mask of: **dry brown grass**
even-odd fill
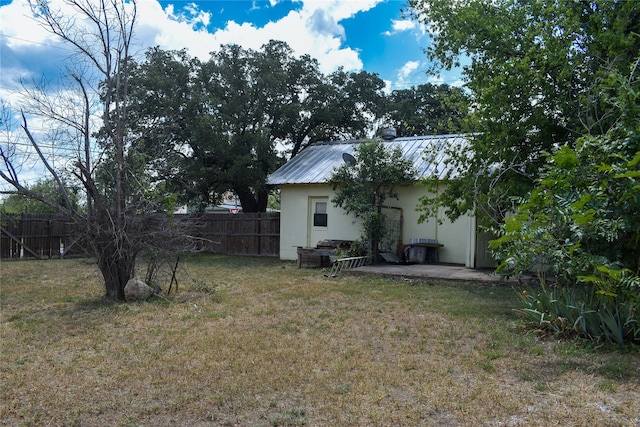
[[[49,261],[5,262],[1,263],[2,338],[0,423],[5,425],[106,426],[399,426],[640,425],[640,358],[638,353],[594,350],[571,344],[539,340],[520,331],[513,309],[519,305],[512,289],[469,284],[398,282],[370,277],[344,276],[330,280],[317,270],[295,269],[295,264],[271,259],[237,258],[208,255],[189,259],[180,271],[178,294],[134,304],[111,304],[100,301],[102,290],[94,267],[83,261]]]

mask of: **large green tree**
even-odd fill
[[[557,275],[562,284],[574,284],[579,275],[594,274],[599,266],[618,266],[640,274],[640,101],[640,57],[625,76],[612,71],[605,80],[612,95],[603,99],[616,114],[617,122],[606,134],[597,136],[588,135],[578,139],[575,148],[563,146],[546,155],[546,162],[531,194],[524,198],[512,216],[506,219],[500,238],[492,243],[503,261],[499,270],[519,274],[544,266]]]
[[[293,157],[310,142],[347,137],[354,138],[363,136],[371,121],[369,117],[381,115],[384,82],[376,75],[364,72],[349,73],[342,70],[326,75],[320,72],[318,62],[308,56],[296,57],[285,42],[271,41],[258,50],[246,49],[236,45],[223,46],[204,62],[189,58],[184,51],[168,52],[156,48],[147,52],[147,60],[139,64],[133,74],[130,111],[137,118],[133,131],[139,152],[152,161],[157,179],[166,181],[170,190],[179,193],[182,201],[203,206],[214,202],[227,190],[238,195],[245,212],[265,211],[270,190],[265,184],[267,175],[278,167],[287,156]]]
[[[426,200],[422,207],[428,213],[443,204],[452,219],[472,209],[499,224],[507,212],[512,214],[499,231],[500,238],[492,243],[502,263],[499,269],[508,275],[539,271],[543,287],[522,293],[524,317],[533,321],[536,327],[562,333],[570,332],[600,341],[639,342],[638,313],[639,184],[638,105],[638,53],[640,49],[640,2],[625,0],[580,1],[512,0],[451,2],[442,0],[412,0],[414,15],[431,26],[434,42],[428,53],[438,68],[464,64],[464,75],[474,100],[474,127],[467,150],[450,153],[452,166],[447,189],[435,200]],[[544,287],[550,274],[558,286]]]
[[[466,132],[467,126],[465,122],[469,114],[470,104],[469,95],[464,89],[444,84],[438,85],[428,83],[405,89],[394,90],[387,98],[387,113],[383,126],[395,128],[397,136],[435,135]]]
[[[556,1],[552,0],[510,0],[453,2],[449,0],[410,0],[410,10],[414,17],[424,23],[431,31],[432,43],[428,49],[429,58],[434,62],[434,71],[462,65],[466,85],[473,97],[474,117],[470,144],[466,150],[451,153],[452,171],[458,174],[436,200],[426,200],[422,207],[428,214],[443,204],[451,219],[474,209],[496,224],[514,207],[513,196],[525,194],[531,189],[544,161],[543,154],[558,146],[575,146],[576,139],[585,135],[603,135],[618,121],[619,113],[604,100],[612,89],[602,83],[609,72],[627,73],[640,49],[640,2],[633,0]]]
[[[546,162],[531,194],[523,199],[513,215],[506,219],[499,238],[491,243],[502,262],[498,270],[504,274],[521,274],[533,271],[539,272],[542,285],[521,294],[524,307],[520,313],[536,327],[564,334],[568,332],[599,341],[640,343],[640,173],[640,57],[625,76],[612,71],[606,79],[611,95],[602,98],[619,119],[605,135],[581,137],[574,148],[563,146],[546,156]],[[550,275],[555,286],[546,287]]]

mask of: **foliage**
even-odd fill
[[[38,182],[32,186],[24,186],[30,191],[41,195],[47,200],[56,203],[56,206],[51,206],[42,201],[19,194],[12,194],[3,199],[0,205],[0,212],[11,213],[57,213],[57,206],[65,206],[64,194],[58,188],[57,183],[53,180],[47,180]],[[77,188],[71,188],[65,184],[66,192],[69,196],[74,209],[79,209],[79,192]]]
[[[392,91],[387,100],[387,113],[384,127],[391,127],[395,129],[398,137],[407,136],[448,134],[453,133],[462,133],[466,130],[465,121],[469,113],[470,105],[469,95],[464,89],[443,84],[437,85],[427,83],[415,87]]]
[[[275,211],[280,211],[281,207],[280,193],[278,189],[274,189],[269,193],[268,200],[267,209],[269,209]]]
[[[530,191],[544,162],[543,152],[552,152],[554,147],[567,145],[573,148],[578,137],[604,135],[618,121],[620,112],[607,101],[616,90],[607,80],[609,74],[627,75],[635,62],[640,46],[640,3],[634,0],[599,0],[587,2],[559,2],[552,0],[472,0],[461,2],[446,0],[411,0],[409,12],[430,29],[433,42],[428,49],[429,58],[436,64],[433,71],[462,65],[466,87],[472,95],[473,114],[470,131],[475,132],[467,149],[450,151],[449,184],[435,203],[422,206],[426,211],[443,205],[452,220],[471,210],[485,217],[489,225],[499,224],[514,207],[513,196],[522,196]]]
[[[638,324],[640,269],[640,162],[640,110],[637,68],[640,58],[626,78],[613,72],[607,77],[612,95],[602,104],[614,111],[618,120],[606,134],[599,136],[587,136],[578,140],[575,149],[564,145],[550,154],[534,189],[499,231],[500,237],[491,243],[502,262],[497,270],[503,274],[523,274],[529,271],[539,271],[544,286],[547,272],[553,274],[559,286],[551,290],[543,288],[540,293],[522,299],[527,303],[524,312],[555,332],[562,332],[567,328],[589,338],[619,343],[638,342],[640,335]]]
[[[346,250],[342,247],[337,247],[335,251],[337,256],[340,258],[352,257],[371,256],[368,241],[360,239],[356,239],[350,244]]]
[[[384,227],[385,217],[382,210],[388,198],[398,198],[396,187],[410,185],[416,175],[411,161],[403,158],[402,150],[398,147],[387,147],[386,143],[378,140],[361,142],[355,149],[356,161],[353,165],[345,163],[335,170],[329,182],[337,192],[331,202],[336,206],[341,207],[347,212],[362,220],[362,231],[363,239],[369,242],[371,252],[376,261],[379,249],[378,245],[384,235]]]
[[[611,273],[613,266],[620,265],[639,273],[640,189],[637,183],[639,161],[637,67],[639,7],[635,1],[575,3],[502,1],[490,3],[472,1],[460,6],[435,1],[430,13],[440,31],[432,55],[446,66],[453,66],[460,53],[470,54],[473,62],[466,70],[469,85],[479,106],[477,117],[480,134],[471,139],[471,149],[452,158],[456,169],[464,171],[461,179],[453,181],[438,202],[449,207],[452,217],[475,207],[498,220],[516,204],[522,203],[506,221],[499,239],[492,243],[502,261],[500,271],[504,274],[522,274],[528,271],[538,271],[544,287],[538,293],[522,294],[527,317],[557,333],[569,330],[594,339],[618,342],[637,341],[637,291],[618,292],[618,283],[637,282],[637,277],[627,271],[625,278]],[[556,276],[558,288],[544,288],[548,272]],[[526,193],[532,183],[535,187],[529,197],[515,198]],[[577,284],[580,277],[590,277],[587,283]],[[599,271],[603,278],[593,279]]]
[[[205,62],[190,58],[184,51],[165,51],[155,48],[148,51],[146,61],[136,65],[132,75],[133,88],[129,108],[135,118],[133,131],[136,149],[149,160],[158,180],[165,180],[168,190],[178,194],[180,202],[194,204],[203,209],[207,204],[216,203],[223,193],[230,190],[238,196],[245,212],[264,211],[267,207],[270,188],[265,185],[266,177],[284,162],[284,151],[293,157],[310,142],[348,137],[362,137],[369,124],[369,116],[376,117],[381,114],[383,81],[377,76],[366,72],[349,73],[339,70],[326,76],[320,72],[318,62],[308,56],[294,57],[291,49],[285,42],[271,41],[258,50],[245,49],[237,45],[224,45]]]
[[[506,218],[502,236],[491,243],[501,261],[498,271],[507,274],[522,274],[528,271],[552,272],[563,284],[574,283],[579,275],[590,274],[600,265],[618,263],[637,271],[640,257],[640,243],[638,235],[640,223],[637,213],[640,206],[640,192],[636,179],[631,178],[637,171],[638,155],[630,160],[614,147],[607,147],[602,140],[585,139],[576,151],[565,146],[550,157],[550,162],[529,199],[519,206],[514,216]]]
[[[548,160],[531,194],[517,209],[512,217],[507,218],[498,239],[491,244],[502,261],[499,272],[521,274],[527,271],[548,270],[558,277],[561,284],[575,283],[578,276],[593,274],[599,265],[620,265],[638,273],[640,269],[640,186],[640,105],[637,101],[640,94],[634,89],[639,81],[636,75],[626,81],[613,78],[612,84],[617,84],[619,93],[611,102],[620,108],[620,121],[604,136],[580,138],[575,149],[565,146],[546,156]]]
[[[524,307],[518,310],[526,321],[536,328],[560,335],[575,335],[600,342],[609,342],[619,344],[631,343],[640,344],[640,278],[628,270],[617,270],[601,267],[597,275],[579,278],[585,283],[562,288],[542,286],[538,288],[530,288],[520,293]]]

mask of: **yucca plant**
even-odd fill
[[[558,288],[543,285],[536,289],[530,288],[519,293],[520,297],[524,304],[523,308],[518,310],[523,316],[524,321],[534,327],[556,334],[564,334],[573,332],[573,323],[575,305],[570,302],[570,295],[562,292],[558,292]]]
[[[564,287],[551,287],[543,286],[535,289],[529,288],[519,294],[525,306],[518,310],[529,325],[554,334],[573,334],[599,342],[610,342],[618,344],[633,343],[640,344],[640,279],[628,270],[615,270],[603,266],[599,268],[599,275],[580,277],[582,284]]]
[[[599,321],[599,329],[590,333],[595,336],[598,331],[597,339],[622,344],[626,342],[640,343],[640,278],[627,269],[614,269],[602,266],[598,268],[599,274],[590,276],[581,276],[580,280],[594,288],[595,299],[597,300],[597,313]]]

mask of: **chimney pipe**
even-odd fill
[[[396,130],[393,128],[389,128],[385,129],[381,129],[381,135],[382,139],[386,141],[390,141],[396,138]]]

